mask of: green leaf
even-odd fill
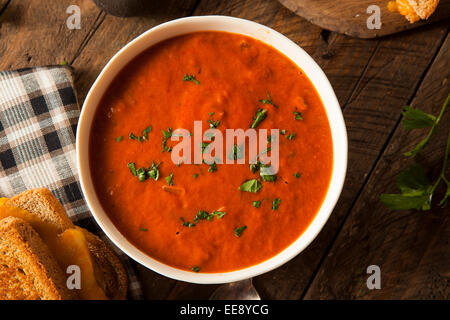
[[[401,193],[402,194],[382,194],[380,197],[381,201],[389,208],[393,210],[407,210],[411,209],[424,210],[429,210],[431,205],[432,192],[432,188],[428,179],[425,174],[422,165],[416,164],[409,167],[409,168],[400,173],[397,179],[397,185]]]
[[[301,176],[301,174],[297,172],[293,174],[295,178],[296,177],[298,180]]]
[[[202,269],[198,266],[194,266],[193,268],[192,266],[192,271],[195,272],[199,273],[198,272]]]
[[[260,181],[256,179],[252,179],[244,182],[239,188],[240,191],[251,192],[255,193],[259,191],[262,187],[262,185]]]
[[[128,167],[133,176],[136,176],[137,174],[135,163],[131,162],[129,164],[128,162]]]
[[[236,228],[234,231],[234,232],[237,237],[241,237],[242,234],[245,229],[247,229],[247,226],[241,226],[243,227]]]
[[[397,185],[402,194],[409,196],[423,195],[423,194],[427,193],[430,187],[430,183],[424,172],[423,168],[420,164],[416,164],[409,167],[409,168],[400,173],[397,179]]]
[[[431,199],[429,194],[426,194],[418,196],[412,196],[400,194],[382,194],[380,197],[381,201],[389,208],[393,210],[408,210],[412,209],[421,210],[429,210],[431,205]]]
[[[293,113],[295,117],[295,120],[303,120],[303,117],[301,113],[297,111],[294,111]]]
[[[117,142],[121,142],[123,140],[123,136],[119,136],[115,139],[116,141]]]
[[[436,120],[436,117],[430,114],[426,113],[419,109],[413,108],[407,105],[402,112],[404,118],[402,122],[404,128],[408,130],[429,127],[433,126]]]
[[[252,204],[255,208],[259,208],[261,204],[261,201],[253,201]]]
[[[265,109],[258,109],[256,114],[253,118],[254,121],[253,122],[251,126],[252,129],[256,128],[260,123],[261,122],[266,118],[267,114],[268,111]]]
[[[184,74],[186,75],[184,75],[182,80],[185,81],[189,81],[193,82],[198,85],[200,85],[200,82],[196,79],[194,75]]]
[[[271,96],[269,92],[267,92],[268,99],[264,99],[258,100],[263,104],[268,104],[274,106],[276,108],[278,108],[278,106],[273,103]]]
[[[174,174],[172,172],[169,176],[165,177],[165,178],[167,185],[172,186],[174,185],[173,178]]]
[[[285,137],[289,140],[293,140],[295,138],[296,134],[295,133],[291,133]]]
[[[273,201],[272,206],[272,210],[278,210],[279,206],[281,203],[281,199],[277,198],[276,197]]]

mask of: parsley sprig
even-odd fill
[[[397,186],[400,191],[400,194],[382,194],[380,197],[381,201],[389,208],[393,210],[407,210],[411,209],[422,210],[430,210],[432,200],[436,189],[443,181],[447,188],[444,196],[438,205],[442,207],[445,207],[450,197],[450,182],[445,175],[448,165],[448,161],[450,150],[450,133],[449,133],[442,166],[439,176],[435,182],[431,184],[424,171],[423,167],[419,164],[412,165],[407,169],[400,173],[397,179]],[[406,107],[403,113],[404,117],[403,124],[404,128],[409,130],[413,129],[431,127],[427,136],[423,139],[410,151],[404,154],[407,156],[414,156],[426,146],[435,132],[450,100],[450,94],[449,94],[437,118],[418,109]]]
[[[200,85],[200,82],[196,79],[197,78],[193,75],[186,74],[184,75],[182,80],[185,81],[189,81],[193,82],[198,85]]]

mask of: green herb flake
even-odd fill
[[[267,92],[267,94],[268,98],[266,99],[258,100],[263,104],[268,104],[274,106],[276,108],[278,108],[278,106],[273,103],[272,98],[269,92]]]
[[[240,192],[241,191],[250,192],[255,193],[259,191],[262,187],[262,185],[260,181],[256,179],[251,179],[246,181],[239,187]]]
[[[199,174],[195,173],[194,175],[193,173],[193,178],[196,179],[198,178]]]
[[[117,142],[121,142],[123,140],[123,136],[119,136],[114,140]]]
[[[279,206],[281,203],[281,199],[277,198],[276,197],[273,201],[272,206],[272,210],[278,210]]]
[[[216,172],[217,170],[217,166],[215,162],[213,162],[213,163],[209,165],[208,173],[209,172]]]
[[[299,179],[301,176],[301,174],[297,172],[293,174],[295,178]]]
[[[243,232],[243,231],[247,229],[247,226],[241,226],[243,227],[239,227],[234,230],[234,234],[238,237],[241,237]]]
[[[198,85],[200,85],[200,82],[196,79],[197,78],[193,75],[186,74],[184,75],[182,80],[185,81],[189,81],[193,82]]]
[[[128,167],[133,176],[136,176],[137,174],[135,163],[131,162],[129,164],[128,162]]]
[[[296,134],[295,133],[291,133],[285,137],[289,140],[293,140],[296,136]]]
[[[261,204],[261,201],[253,201],[252,204],[255,208],[259,208]]]
[[[194,266],[193,268],[192,266],[192,271],[197,273],[200,272],[201,268],[198,266]]]
[[[174,175],[172,172],[169,176],[165,177],[165,178],[167,185],[172,186],[174,185],[173,177]]]
[[[252,129],[255,129],[267,116],[267,112],[269,112],[265,109],[258,109],[256,114],[253,118],[254,121],[253,122],[251,126]]]
[[[163,139],[163,148],[162,152],[166,152],[164,151],[170,152],[172,151],[172,147],[168,147],[167,145],[167,141],[172,137],[173,132],[172,128],[169,127],[167,131],[163,130],[162,129]]]
[[[148,230],[147,228],[140,228],[140,231],[145,232],[149,231]]]
[[[301,113],[297,111],[294,111],[293,113],[295,117],[295,120],[303,120],[303,117]]]

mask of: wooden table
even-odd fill
[[[406,211],[394,212],[388,210],[378,201],[381,192],[396,192],[395,177],[411,161],[401,155],[423,136],[424,132],[406,132],[400,125],[402,107],[408,103],[437,115],[450,88],[449,75],[450,40],[448,20],[396,35],[374,40],[362,40],[323,30],[290,12],[274,0],[165,0],[156,5],[151,15],[145,17],[121,18],[113,17],[98,9],[91,0],[38,1],[34,0],[0,0],[0,70],[66,62],[74,67],[77,96],[81,105],[92,83],[108,60],[125,44],[146,30],[160,23],[183,16],[219,14],[246,18],[266,25],[284,34],[305,49],[321,66],[331,81],[343,110],[349,137],[349,164],[346,182],[340,200],[325,227],[313,243],[303,252],[284,266],[254,279],[254,283],[264,299],[425,299],[450,298],[450,207],[443,209],[436,206],[429,212]],[[205,299],[215,290],[216,285],[196,285],[170,280],[140,266],[140,274],[145,286],[145,296],[150,299]],[[426,167],[429,175],[436,177],[440,169],[450,122],[450,111],[442,121],[441,129],[426,151],[417,157]],[[81,9],[81,30],[69,30],[66,26],[66,7],[76,3]],[[369,290],[366,285],[368,265],[380,265],[382,286],[381,290]]]

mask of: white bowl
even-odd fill
[[[77,160],[82,189],[88,205],[96,221],[113,243],[133,259],[152,270],[168,277],[189,282],[206,284],[231,282],[250,278],[272,270],[285,263],[297,255],[311,243],[323,227],[330,215],[340,195],[345,177],[347,165],[347,139],[346,128],[338,101],[332,88],[324,72],[306,52],[286,37],[270,28],[251,21],[225,16],[201,16],[177,19],[157,26],[147,31],[129,43],[113,56],[97,78],[90,90],[84,103],[78,125],[76,142]],[[284,54],[300,67],[312,82],[321,98],[326,110],[331,129],[334,161],[331,182],[325,199],[318,213],[306,231],[294,242],[280,253],[267,260],[256,265],[235,271],[220,273],[196,273],[182,270],[169,266],[154,259],[138,249],[123,236],[114,225],[104,211],[95,192],[89,168],[89,137],[94,114],[102,96],[114,78],[124,66],[140,53],[157,43],[172,37],[198,31],[222,31],[246,35],[272,46]]]

